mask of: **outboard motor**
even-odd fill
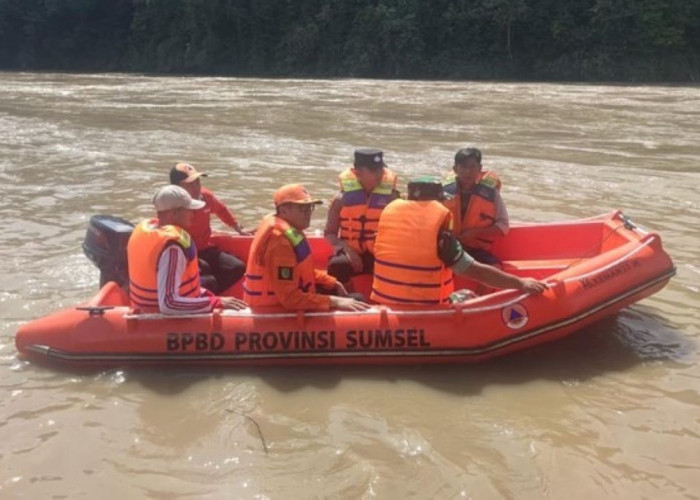
[[[82,246],[85,254],[100,270],[100,288],[109,281],[115,281],[121,288],[128,289],[127,243],[134,228],[132,223],[124,219],[106,215],[95,215],[91,217],[84,241]]]

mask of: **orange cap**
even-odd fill
[[[307,204],[322,204],[322,200],[312,199],[307,189],[302,184],[289,184],[283,186],[276,191],[273,198],[275,207],[279,207],[281,205],[286,203]]]
[[[170,180],[171,184],[179,185],[182,183],[189,183],[194,181],[201,176],[207,176],[207,174],[203,172],[198,172],[195,167],[188,163],[179,163],[170,170]]]

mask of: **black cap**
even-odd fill
[[[373,148],[362,148],[354,150],[354,167],[365,167],[373,169],[378,169],[386,166],[383,160],[383,154],[382,150]]]
[[[434,200],[441,201],[444,197],[442,184],[438,179],[434,177],[425,176],[410,180],[407,186],[408,190],[408,199],[417,201]]]

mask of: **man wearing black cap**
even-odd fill
[[[374,247],[376,260],[374,270],[371,299],[382,304],[425,306],[449,304],[453,288],[453,272],[475,280],[495,288],[514,288],[533,293],[542,293],[546,288],[545,284],[531,278],[521,278],[476,261],[463,250],[458,240],[452,233],[452,213],[442,205],[443,191],[441,183],[433,178],[424,177],[408,182],[408,200],[397,200],[391,203],[381,215]]]
[[[388,203],[400,196],[396,188],[397,176],[385,166],[382,150],[372,148],[355,149],[353,166],[343,171],[339,176],[340,190],[332,200],[329,209],[324,235],[334,249],[334,254],[328,262],[328,272],[350,288],[350,280],[353,275],[372,272],[374,261],[374,241],[380,214]]]

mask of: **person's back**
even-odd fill
[[[129,263],[129,293],[131,306],[145,312],[160,312],[157,272],[159,260],[168,246],[176,245],[184,252],[187,262],[184,270],[180,275],[179,296],[184,297],[199,297],[199,269],[196,262],[196,250],[188,233],[183,229],[175,225],[160,225],[157,218],[143,221],[135,227],[127,246],[127,259]]]
[[[371,299],[381,304],[395,305],[437,306],[447,304],[453,289],[453,272],[496,288],[515,288],[539,294],[547,288],[545,284],[530,278],[520,278],[488,265],[477,262],[465,252],[452,231],[452,213],[440,203],[443,196],[442,184],[433,178],[422,177],[408,183],[408,200],[396,200],[389,204],[381,215],[375,247],[375,266]]]
[[[433,200],[406,200],[398,199],[388,205],[381,216],[375,246],[375,264],[371,299],[381,304],[426,305],[438,305],[448,303],[449,297],[453,290],[453,273],[441,260],[438,254],[436,244],[440,230],[449,228],[451,213],[440,202]]]

